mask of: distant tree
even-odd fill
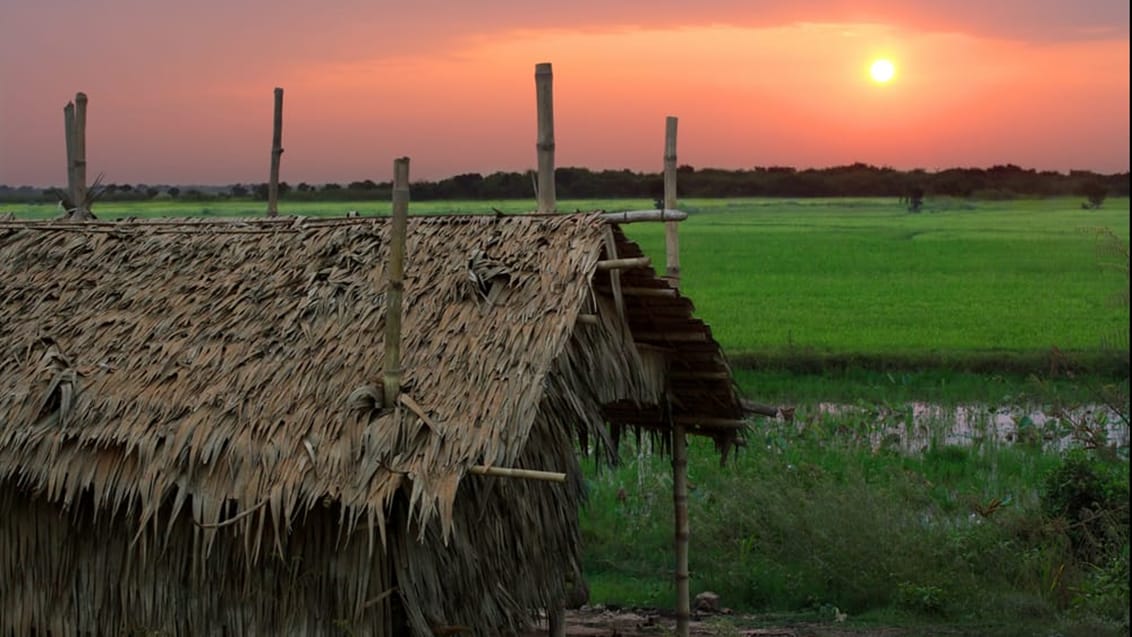
[[[252,186],[252,191],[256,200],[266,201],[268,199],[269,187],[265,181]]]
[[[172,197],[175,198],[180,194],[181,190],[177,186],[172,186],[167,189],[168,194]]]
[[[305,182],[300,182],[296,187],[297,191],[304,193],[313,191],[315,189],[311,185]]]
[[[1082,204],[1082,209],[1100,209],[1107,196],[1107,186],[1102,182],[1097,180],[1085,184],[1082,189],[1082,194],[1087,198],[1087,203]]]
[[[232,197],[246,197],[249,193],[249,189],[241,184],[237,183],[230,186],[229,188],[229,192]]]
[[[908,212],[917,213],[922,210],[923,201],[925,193],[923,188],[919,186],[914,186],[909,189],[907,196],[907,202]]]
[[[149,187],[139,184],[137,187],[138,190],[144,190],[147,199],[152,199],[156,197],[160,192],[159,188],[153,187]]]
[[[337,191],[342,190],[342,185],[335,183],[327,183],[322,186],[321,191],[326,192]]]
[[[376,190],[378,187],[376,183],[369,179],[365,179],[367,180],[350,182],[347,188],[350,190],[365,191],[372,190]]]

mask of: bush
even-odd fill
[[[1105,463],[1084,449],[1076,449],[1069,452],[1055,469],[1049,473],[1044,482],[1041,495],[1042,511],[1049,519],[1063,521],[1075,556],[1087,564],[1102,564],[1112,554],[1128,542],[1129,514],[1127,468],[1122,462]]]

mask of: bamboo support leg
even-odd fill
[[[565,611],[561,604],[548,612],[548,637],[566,637],[566,624]]]
[[[687,495],[687,445],[684,425],[673,424],[672,455],[675,520],[675,550],[676,566],[675,575],[676,597],[676,637],[685,637],[689,636],[690,608],[688,561],[689,530]]]

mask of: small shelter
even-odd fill
[[[726,362],[707,325],[693,316],[691,301],[654,272],[648,260],[609,215],[596,214],[416,217],[409,219],[405,266],[401,396],[395,405],[381,403],[390,218],[38,222],[0,221],[0,635],[161,633],[203,635],[429,634],[443,626],[467,626],[476,635],[516,634],[545,609],[559,605],[579,571],[578,508],[584,496],[577,450],[611,453],[624,431],[652,432],[665,441],[676,427],[711,438],[723,450],[741,442],[743,410]],[[545,472],[565,473],[565,482],[534,480]]]

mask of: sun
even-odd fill
[[[895,74],[895,66],[890,60],[884,59],[878,59],[871,64],[870,71],[870,75],[874,82],[884,84],[892,80]]]

